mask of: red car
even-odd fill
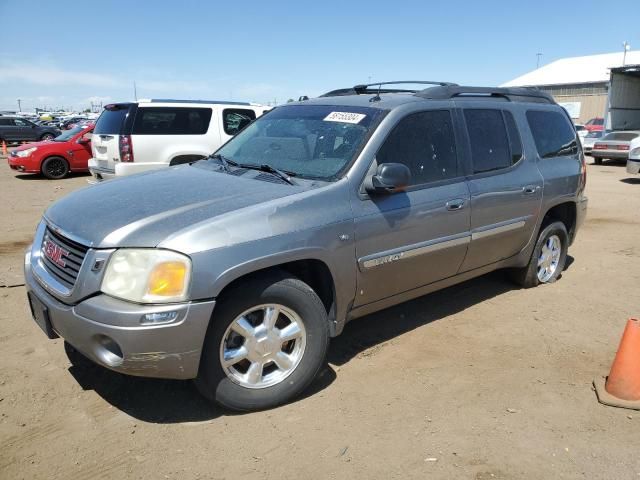
[[[88,172],[88,161],[91,156],[91,137],[94,125],[87,126],[77,127],[66,131],[51,141],[45,141],[25,144],[13,150],[8,158],[8,163],[11,169],[26,173],[41,173],[49,179],[62,179],[70,172]]]
[[[592,118],[584,124],[585,128],[590,132],[599,131],[603,131],[604,127],[604,119],[602,118]]]

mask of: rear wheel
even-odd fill
[[[557,221],[547,224],[540,233],[530,260],[528,266],[518,269],[512,269],[511,274],[514,281],[525,288],[529,288],[534,287],[542,283],[553,283],[558,279],[564,269],[568,248],[568,236],[566,228],[562,222]]]
[[[603,159],[599,157],[593,157],[594,159],[594,163],[597,165],[601,165],[603,161]]]
[[[49,141],[54,139],[56,137],[51,133],[44,133],[40,138],[41,141]]]
[[[248,281],[228,292],[216,307],[205,341],[196,385],[204,396],[230,409],[242,411],[256,410],[274,407],[290,400],[298,395],[310,384],[325,361],[329,338],[327,314],[322,302],[307,284],[295,278],[281,274]]]
[[[43,175],[47,178],[52,179],[61,179],[65,177],[69,172],[69,166],[66,160],[61,157],[55,156],[53,157],[47,157],[42,164],[41,171]]]

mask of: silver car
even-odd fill
[[[26,283],[33,319],[50,338],[62,337],[70,349],[105,367],[130,375],[195,380],[202,395],[233,410],[272,408],[301,394],[323,366],[330,338],[339,335],[348,321],[504,267],[518,284],[528,288],[557,281],[564,268],[568,249],[586,215],[586,167],[576,133],[566,112],[548,95],[537,90],[465,87],[430,81],[416,90],[396,89],[394,84],[360,85],[341,95],[290,103],[261,116],[210,157],[200,161],[81,189],[58,201],[46,211],[24,260]]]
[[[640,136],[640,131],[614,131],[606,134],[594,143],[593,147],[590,153],[596,164],[602,164],[603,160],[607,159],[618,160],[627,160],[629,156],[630,146],[631,141]]]

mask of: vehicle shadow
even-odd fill
[[[507,279],[504,271],[497,271],[390,308],[355,320],[347,324],[342,334],[332,340],[328,358],[329,362],[336,365],[342,365],[371,349],[396,337],[420,327],[439,320],[445,319],[474,305],[507,292],[518,287]]]
[[[31,174],[17,174],[13,177],[20,180],[26,180],[30,181],[34,180],[45,181],[50,181],[52,182],[57,180],[51,180],[47,178],[43,175],[39,173],[35,173]],[[84,177],[90,176],[90,172],[70,172],[68,176],[64,178],[56,181],[62,181],[73,178]]]
[[[633,185],[640,185],[640,177],[634,177],[636,178],[631,177],[629,178],[620,179],[620,182]]]
[[[210,421],[222,416],[242,415],[242,413],[232,412],[212,404],[199,394],[193,382],[185,380],[167,380],[128,376],[104,368],[85,359],[70,366],[68,371],[84,390],[92,390],[111,405],[138,420],[151,423],[163,424]],[[293,400],[294,402],[312,396],[328,387],[336,378],[336,372],[327,364],[319,373],[310,387],[306,389],[302,396]]]
[[[405,333],[432,322],[445,319],[474,305],[517,288],[506,276],[504,271],[496,271],[477,278],[361,318],[350,322],[339,337],[332,339],[328,354],[328,363],[303,395],[293,400],[295,402],[314,395],[328,387],[337,377],[331,364],[341,366],[370,349]],[[84,390],[92,390],[110,404],[138,420],[153,423],[172,423],[209,421],[224,416],[242,414],[227,411],[210,403],[201,396],[191,381],[167,380],[127,376],[104,368],[86,360],[78,362],[71,358],[72,362],[69,372]],[[573,257],[567,257],[566,270],[573,262]]]

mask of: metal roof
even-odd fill
[[[566,85],[589,83],[604,83],[609,81],[610,69],[622,66],[623,52],[577,57],[573,57],[557,60],[505,83],[500,87],[535,86]],[[640,64],[640,51],[628,51],[626,55],[625,64]]]

